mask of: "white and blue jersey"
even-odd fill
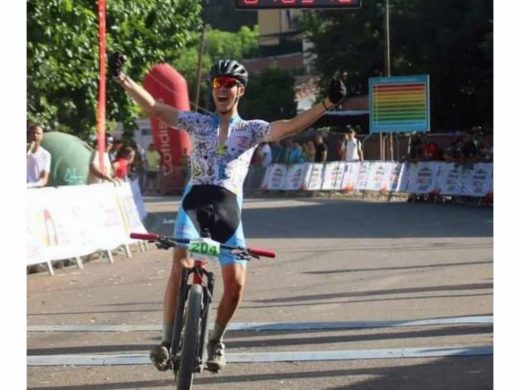
[[[227,138],[224,145],[219,146],[219,117],[215,115],[205,115],[194,112],[179,111],[176,127],[189,132],[193,147],[191,159],[192,172],[191,178],[184,192],[181,206],[177,215],[174,237],[193,239],[200,237],[199,217],[201,213],[213,239],[222,243],[235,246],[246,246],[240,215],[241,214],[243,183],[247,174],[251,158],[258,144],[268,140],[271,131],[269,122],[261,120],[244,121],[237,115],[230,119]],[[219,260],[222,265],[238,262],[245,264],[245,262],[237,259],[228,251],[222,251]]]
[[[219,146],[219,117],[215,115],[204,115],[196,112],[182,111],[179,113],[176,127],[189,133],[193,145],[192,158],[192,168],[191,185],[207,184],[221,186],[241,197],[242,193],[243,183],[247,174],[251,158],[257,145],[270,137],[270,123],[262,120],[243,120],[237,115],[230,119],[228,135],[225,145]]]

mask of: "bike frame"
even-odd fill
[[[210,239],[208,230],[203,228],[201,248],[205,242],[215,244],[210,248],[207,244],[205,249],[200,252],[193,247],[194,254],[189,250],[190,258],[193,258],[194,266],[187,268],[183,268],[176,305],[170,353],[171,365],[175,375],[179,372],[179,376],[177,384],[177,389],[190,389],[194,372],[203,372],[206,350],[206,346],[208,335],[208,329],[207,325],[212,301],[215,278],[214,274],[206,269],[207,258],[218,258],[219,251],[215,247],[230,251],[241,259],[248,260],[252,257],[258,258],[261,256],[275,258],[275,252],[261,249],[237,247],[221,244]],[[194,240],[175,238],[146,233],[130,233],[131,238],[156,242],[158,249],[168,249],[179,244],[188,244]],[[185,312],[187,318],[185,327],[184,322]],[[182,329],[185,328],[184,336],[182,336]],[[183,347],[180,342],[188,343]]]

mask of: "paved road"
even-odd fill
[[[348,199],[285,198],[281,199],[247,199],[244,206],[245,231],[250,245],[274,249],[279,254],[276,260],[255,261],[249,264],[246,297],[226,337],[228,357],[234,362],[218,375],[205,373],[195,378],[196,389],[343,389],[492,389],[493,214],[491,209],[452,205],[365,201]],[[171,255],[153,248],[142,254],[136,246],[130,259],[121,253],[112,265],[102,258],[87,262],[83,271],[68,267],[57,271],[54,278],[42,273],[28,275],[28,389],[172,389],[170,374],[156,372],[147,361],[148,348],[160,339],[162,295]],[[179,200],[174,198],[150,199],[146,202],[150,215],[147,225],[162,233],[170,232]],[[255,359],[263,359],[262,363],[251,363]]]

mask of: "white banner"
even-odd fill
[[[385,181],[383,184],[383,191],[388,192],[401,192],[403,180],[404,168],[405,164],[401,163],[394,162],[390,162],[388,165],[388,171],[385,177]]]
[[[454,195],[465,195],[463,191],[464,183],[464,170],[462,164],[449,163],[445,163],[440,166],[436,184],[439,189],[441,194]]]
[[[420,162],[411,165],[415,165],[413,170],[409,172],[409,180],[407,188],[407,192],[413,193],[422,194],[432,193],[437,187],[436,182],[440,165],[435,162]]]
[[[285,181],[284,190],[299,190],[303,189],[307,164],[294,164],[288,166]]]
[[[475,163],[470,171],[469,169],[464,176],[464,185],[463,189],[464,193],[470,196],[477,196],[482,197],[493,191],[492,190],[492,172],[493,174],[492,164],[486,163]]]
[[[325,164],[322,187],[320,188],[323,190],[340,190],[342,187],[342,181],[344,173],[345,166],[345,162],[341,161],[337,161],[335,162],[329,162]]]
[[[276,164],[268,167],[262,185],[262,189],[277,190],[341,190],[345,191],[362,190],[389,192],[430,193],[437,193],[449,195],[484,196],[493,191],[493,163],[460,164],[441,162],[430,162],[404,163],[380,161],[346,162],[338,162],[297,164],[288,166],[281,164]]]
[[[385,191],[385,184],[387,180],[386,178],[390,175],[391,167],[390,162],[378,161],[374,161],[370,163],[367,180],[366,190],[375,191]]]
[[[27,261],[29,265],[55,260],[67,259],[86,255],[99,250],[111,250],[123,244],[127,244],[134,241],[129,238],[129,232],[146,232],[138,213],[129,182],[116,186],[109,184],[101,184],[70,186],[55,188],[31,189],[27,191],[27,202],[28,206],[27,221],[28,240],[27,245]]]
[[[309,163],[306,173],[304,183],[304,190],[320,190],[322,185],[323,177],[324,164],[320,163]]]
[[[360,164],[358,175],[358,179],[355,188],[357,190],[367,190],[368,180],[369,176],[368,178],[371,162],[369,161],[362,161]]]
[[[272,190],[283,190],[285,185],[285,179],[287,171],[287,166],[282,164],[273,164],[270,168],[266,174],[267,180],[265,184],[267,189]]]
[[[361,162],[345,162],[344,174],[341,185],[341,189],[345,191],[354,191],[356,188]]]

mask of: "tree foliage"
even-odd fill
[[[493,117],[493,3],[486,0],[456,0],[445,2],[433,0],[391,0],[390,26],[391,48],[391,75],[430,74],[430,93],[432,130],[467,129],[477,124],[492,126]],[[367,94],[368,77],[385,76],[384,57],[385,32],[384,28],[385,0],[363,1],[363,7],[357,11],[341,12],[330,11],[307,13],[305,19],[308,39],[314,44],[315,69],[325,80],[331,77],[335,71],[348,72],[348,86],[350,94]]]
[[[98,27],[97,2],[89,0],[27,0],[27,106],[28,120],[40,122],[48,128],[85,136],[95,128],[98,84]],[[191,0],[164,0],[156,2],[145,0],[109,0],[107,4],[107,52],[119,51],[128,54],[129,61],[126,71],[132,78],[141,79],[150,66],[159,62],[173,62],[187,43],[191,32],[201,30],[201,2]],[[138,116],[135,106],[123,92],[109,80],[107,91],[107,111],[109,120],[124,122],[126,128],[136,128],[135,120]]]
[[[237,33],[216,30],[209,27],[206,32],[204,48],[201,67],[200,106],[207,109],[210,106],[209,101],[210,91],[207,76],[212,65],[218,60],[227,58],[242,61],[243,59],[257,56],[259,51],[258,40],[258,27],[251,29],[243,25]],[[180,50],[178,58],[171,64],[186,78],[189,88],[190,99],[194,102],[196,94],[197,76],[200,42],[202,35],[201,33],[193,33],[190,37],[186,47]]]
[[[294,99],[294,85],[295,79],[291,72],[274,67],[271,67],[258,74],[251,77],[245,94],[240,104],[240,110],[241,116],[247,119],[254,119],[258,118],[268,121],[272,121],[282,119],[289,119],[296,115],[296,103]]]

